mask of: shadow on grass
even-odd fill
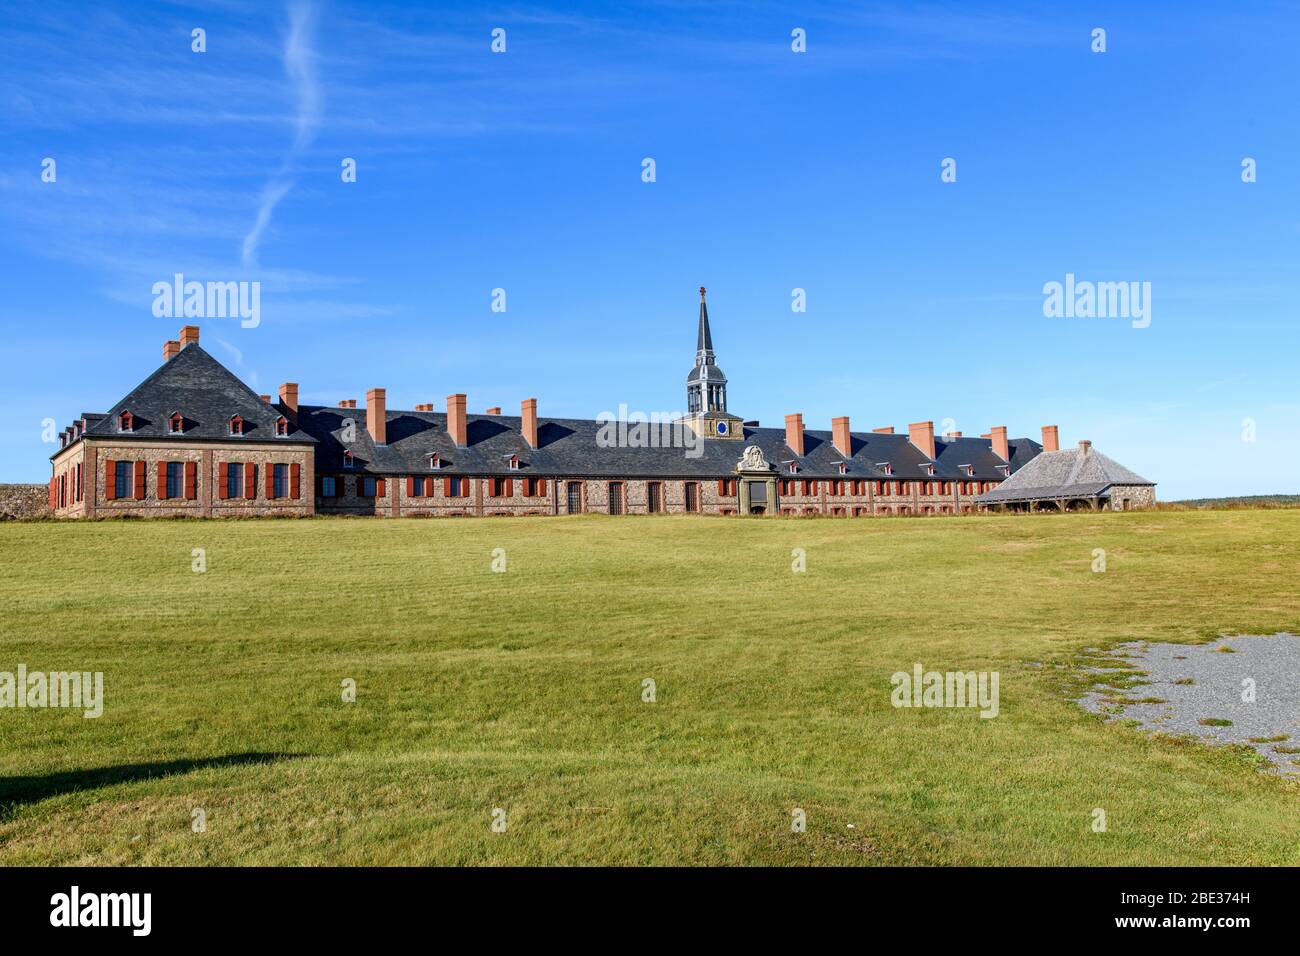
[[[65,794],[115,785],[191,773],[197,770],[272,763],[302,758],[306,754],[251,752],[214,757],[119,765],[66,771],[36,776],[0,777],[0,822],[10,820],[21,807]]]

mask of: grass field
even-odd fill
[[[909,519],[734,519],[674,517],[446,520],[161,521],[0,524],[0,669],[103,671],[106,704],[99,720],[62,710],[0,710],[0,864],[1300,864],[1300,784],[1260,773],[1242,751],[1150,736],[1085,713],[1065,697],[1080,678],[1051,664],[1073,662],[1082,649],[1131,640],[1199,641],[1219,635],[1300,629],[1300,510],[1239,510]],[[889,677],[917,661],[928,669],[1000,671],[1000,716],[982,720],[974,710],[892,708]],[[806,811],[807,832],[790,832],[794,807]],[[1091,572],[1094,548],[1106,549],[1106,573]],[[1107,832],[1092,832],[1093,808],[1106,810]],[[191,571],[194,548],[206,550],[206,573]],[[506,832],[492,832],[493,808],[506,811]],[[806,572],[792,572],[792,549],[806,552]],[[657,700],[642,702],[643,679],[656,681]],[[357,701],[342,701],[343,680],[356,680]],[[495,548],[505,549],[505,573],[491,571]],[[205,813],[206,833],[192,831],[193,810]]]

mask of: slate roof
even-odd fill
[[[1041,453],[997,488],[978,497],[976,501],[991,503],[1077,497],[1090,497],[1101,494],[1114,485],[1155,486],[1151,482],[1090,447],[1087,451],[1077,447],[1061,451]]]
[[[510,474],[509,457],[518,456],[521,475],[611,477],[715,478],[732,476],[745,447],[757,444],[782,477],[896,479],[925,480],[929,459],[902,434],[853,433],[851,458],[846,459],[835,449],[830,431],[806,430],[802,459],[786,445],[784,428],[744,427],[744,440],[706,438],[700,456],[691,459],[684,447],[601,447],[598,440],[603,423],[597,420],[538,418],[539,449],[532,449],[521,436],[519,416],[467,414],[467,447],[457,449],[447,431],[445,413],[389,410],[386,414],[386,445],[375,445],[366,429],[366,410],[304,405],[299,410],[299,424],[318,441],[316,466],[319,473],[344,472],[344,451],[353,452],[353,471],[378,474],[428,474],[430,454],[438,453],[441,472],[449,474]],[[934,477],[954,481],[968,477],[956,465],[974,464],[974,480],[1000,481],[1004,478],[988,439],[958,439],[965,446],[952,462],[935,462]],[[798,462],[799,472],[790,474],[789,462]],[[848,465],[844,475],[838,470],[841,461]]]
[[[272,441],[288,443],[314,443],[315,438],[290,423],[288,436],[275,436],[275,423],[281,414],[276,406],[267,404],[237,377],[197,344],[190,344],[158,368],[103,415],[85,414],[87,420],[86,437],[120,437],[118,417],[122,411],[130,411],[135,421],[131,436],[185,441],[220,441],[229,442]],[[181,412],[186,422],[183,434],[171,434],[168,428],[168,420],[174,412]],[[244,436],[237,437],[229,435],[229,418],[237,414],[244,420]]]

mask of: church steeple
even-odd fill
[[[688,412],[692,414],[715,412],[726,413],[726,376],[716,364],[707,309],[705,287],[700,287],[700,306],[695,365],[687,377],[688,395]]]

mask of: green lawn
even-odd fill
[[[1073,672],[1054,668],[1087,648],[1135,639],[1197,641],[1221,634],[1300,630],[1300,510],[871,519],[742,519],[675,517],[450,520],[154,521],[0,524],[0,669],[103,671],[106,702],[100,719],[57,710],[0,710],[0,864],[1300,864],[1300,784],[1262,774],[1242,751],[1158,738],[1087,714],[1066,699]],[[892,708],[889,675],[917,662],[929,669],[1000,671],[1000,716],[983,720],[973,710]],[[191,572],[193,548],[206,549],[207,573]],[[807,832],[791,833],[793,807],[807,812]],[[1107,550],[1107,572],[1092,573],[1093,548]],[[493,808],[506,810],[507,832],[491,831]],[[806,551],[807,572],[791,572],[794,548]],[[505,548],[507,571],[491,571],[493,549]],[[357,681],[356,703],[340,699],[345,678]],[[657,701],[642,702],[642,679],[656,681]],[[1096,807],[1107,811],[1107,832],[1091,831]],[[193,809],[205,811],[207,832],[191,831]]]

